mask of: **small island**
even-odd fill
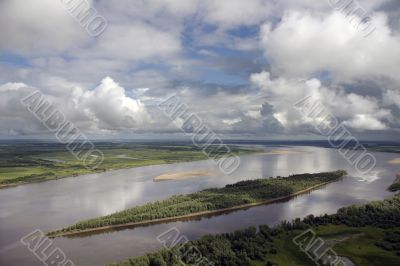
[[[106,216],[101,217],[79,222],[76,224],[66,228],[48,233],[50,237],[77,235],[82,233],[99,232],[111,229],[145,225],[159,223],[191,218],[237,210],[274,202],[292,197],[312,190],[332,182],[338,181],[347,174],[346,171],[340,170],[332,172],[327,172],[311,174],[305,174],[293,175],[288,177],[266,178],[243,181],[220,188],[207,189],[202,191],[186,195],[177,195],[162,201],[158,201],[135,207]]]
[[[396,192],[396,191],[400,190],[400,172],[396,174],[396,179],[393,184],[390,185],[388,189],[388,190],[392,192]]]

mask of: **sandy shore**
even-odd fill
[[[298,154],[302,154],[306,153],[302,151],[290,150],[270,150],[272,151],[268,151],[261,153],[258,154],[261,155],[285,155]]]
[[[392,164],[400,164],[400,158],[397,158],[387,161],[387,163]]]
[[[160,175],[152,179],[156,182],[164,181],[179,180],[183,180],[197,177],[204,176],[210,176],[216,173],[214,172],[216,171],[209,169],[205,169],[207,170],[197,170],[184,172],[170,173]]]

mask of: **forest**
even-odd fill
[[[266,178],[243,181],[220,188],[213,188],[186,195],[177,195],[162,201],[158,201],[135,207],[106,216],[83,221],[71,226],[58,231],[50,232],[48,236],[58,236],[64,233],[77,231],[94,228],[146,221],[170,217],[176,217],[208,211],[214,211],[249,204],[263,202],[269,200],[292,195],[297,192],[330,182],[337,181],[348,173],[342,170],[337,170],[339,171],[310,174],[293,175],[288,177]]]
[[[142,256],[109,266],[178,266],[183,262],[188,265],[205,265],[238,266],[265,265],[281,265],[285,266],[298,265],[316,265],[292,242],[293,238],[306,229],[312,228],[325,239],[330,236],[339,237],[341,233],[345,235],[352,234],[360,237],[340,244],[335,250],[339,251],[362,265],[367,261],[368,265],[400,265],[400,193],[393,197],[382,201],[372,202],[365,205],[341,208],[336,214],[316,217],[311,215],[302,220],[298,218],[290,222],[285,221],[278,225],[271,228],[266,225],[262,225],[220,235],[208,235],[196,240]],[[201,260],[204,264],[198,264]]]

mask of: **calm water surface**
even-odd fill
[[[313,147],[264,147],[268,149],[282,149],[304,152],[296,154],[266,155],[259,154],[242,156],[240,168],[231,176],[224,176],[216,169],[213,161],[203,161],[120,170],[21,186],[0,190],[0,265],[42,265],[40,261],[18,242],[20,238],[36,229],[47,231],[58,229],[84,219],[105,215],[147,202],[166,198],[172,195],[189,193],[211,187],[220,187],[240,180],[298,173],[328,171],[343,169],[347,170],[350,176],[339,182],[327,185],[323,188],[287,201],[234,212],[227,214],[183,222],[177,222],[123,230],[77,238],[56,238],[53,243],[62,249],[77,266],[103,265],[159,249],[162,245],[156,241],[156,236],[173,227],[177,227],[181,233],[192,240],[205,234],[227,232],[253,225],[264,224],[272,225],[282,221],[313,214],[335,213],[338,208],[353,204],[360,204],[373,200],[380,200],[391,195],[386,189],[395,180],[395,173],[399,170],[400,166],[386,164],[389,160],[400,156],[392,153],[373,153],[377,160],[377,175],[367,177],[369,181],[361,181],[354,168],[343,159],[337,150]],[[153,182],[153,178],[162,174],[194,170],[215,169],[214,176],[202,177],[183,181]]]

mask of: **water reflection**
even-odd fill
[[[224,215],[210,217],[197,220],[156,225],[96,235],[84,238],[60,238],[55,240],[55,245],[63,249],[70,258],[78,265],[101,265],[161,248],[155,237],[175,225],[189,238],[195,238],[208,233],[218,233],[230,231],[252,225],[265,224],[275,224],[280,221],[313,214],[334,213],[340,207],[352,204],[364,203],[371,200],[379,200],[391,194],[385,190],[393,182],[397,167],[386,163],[390,158],[396,158],[395,154],[381,153],[374,153],[378,161],[377,168],[378,174],[373,182],[360,182],[356,172],[340,155],[336,150],[311,147],[285,147],[281,149],[304,152],[295,154],[265,155],[248,155],[241,157],[241,167],[231,176],[224,176],[216,169],[214,176],[167,182],[153,182],[154,177],[165,173],[189,171],[193,169],[215,169],[215,164],[211,161],[204,161],[121,170],[16,187],[0,191],[0,265],[40,265],[34,256],[16,243],[21,237],[37,228],[47,231],[68,225],[80,220],[108,214],[150,201],[163,199],[175,194],[185,194],[211,187],[219,187],[241,180],[280,175],[284,176],[296,173],[315,172],[345,169],[350,173],[350,177],[326,187],[284,202],[238,211]]]

